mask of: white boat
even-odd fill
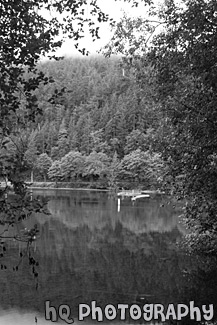
[[[148,198],[151,196],[148,194],[139,194],[141,195],[137,195],[131,198],[132,201],[134,201],[141,198]]]

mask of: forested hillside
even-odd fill
[[[20,117],[23,121],[23,130],[9,139],[11,146],[11,154],[17,153],[17,148],[24,154],[28,180],[30,170],[34,171],[36,180],[66,181],[99,181],[103,187],[126,186],[158,187],[163,173],[163,164],[159,153],[156,148],[156,135],[161,119],[161,113],[154,99],[154,88],[151,79],[151,69],[146,68],[146,76],[142,84],[138,82],[135,69],[123,63],[122,59],[117,57],[108,59],[99,56],[84,58],[73,57],[58,61],[45,61],[39,65],[39,70],[54,82],[42,85],[34,92],[43,115],[37,117],[34,123],[25,124],[25,114],[21,112]]]

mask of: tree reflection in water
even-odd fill
[[[40,234],[37,244],[35,256],[39,263],[39,288],[35,290],[35,282],[25,259],[21,264],[18,272],[12,271],[12,266],[16,264],[18,252],[16,245],[10,245],[8,262],[11,266],[7,271],[1,271],[0,286],[1,290],[0,303],[3,309],[17,308],[23,311],[44,312],[44,300],[50,300],[52,305],[57,307],[61,304],[67,304],[71,307],[73,318],[77,316],[78,306],[81,302],[89,304],[92,300],[96,300],[98,305],[102,307],[110,303],[114,305],[119,303],[128,304],[160,303],[166,306],[170,303],[183,303],[188,305],[190,300],[194,300],[196,305],[211,304],[217,305],[216,301],[217,271],[210,267],[210,261],[200,260],[196,257],[189,256],[177,248],[176,242],[180,241],[185,231],[178,219],[179,209],[175,209],[169,204],[162,205],[163,198],[156,198],[152,200],[138,201],[133,206],[129,198],[121,201],[121,211],[117,213],[117,200],[106,193],[82,191],[51,191],[37,193],[50,196],[49,207],[52,216],[39,215],[30,222],[39,224]],[[187,319],[178,323],[190,324]]]

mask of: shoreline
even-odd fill
[[[53,182],[25,182],[25,184],[28,190],[32,191],[43,190],[49,191],[50,190],[54,191],[58,190],[67,191],[87,191],[106,192],[115,193],[119,196],[128,196],[128,192],[133,192],[135,191],[138,195],[138,193],[154,195],[165,195],[166,193],[162,191],[162,192],[158,189],[147,189],[145,190],[137,187],[138,185],[134,187],[129,186],[125,189],[119,187],[113,188],[107,188],[103,186],[100,188],[101,187],[99,186],[103,184],[86,183],[82,184],[77,184],[68,182],[61,182],[57,183]],[[0,184],[0,188],[3,188],[7,185],[2,182]],[[11,184],[7,184],[8,187],[12,189],[12,188]],[[85,187],[80,187],[83,185]],[[96,187],[93,186],[95,185]]]
[[[37,187],[27,186],[27,187],[30,191],[31,189],[34,190],[60,190],[69,191],[67,190],[72,191],[99,191],[108,192],[113,190],[105,189],[89,188],[66,188],[50,187]]]
[[[91,191],[106,191],[104,192],[114,191],[111,189],[109,189],[105,187],[100,188],[100,185],[102,184],[87,183],[81,184],[83,183],[78,183],[78,184],[71,182],[27,182],[25,183],[28,189],[37,190],[37,189],[44,190],[68,190],[72,191],[75,190],[82,191],[80,190]]]

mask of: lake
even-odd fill
[[[166,197],[145,198],[132,203],[130,198],[122,198],[118,212],[117,197],[105,192],[96,191],[50,190],[36,190],[33,195],[49,198],[48,207],[51,214],[34,216],[24,227],[39,224],[40,235],[33,247],[34,258],[39,264],[36,268],[39,277],[34,278],[30,266],[25,258],[19,261],[19,254],[22,250],[21,244],[15,243],[8,243],[8,253],[11,257],[4,260],[8,270],[2,270],[0,281],[1,290],[0,301],[1,309],[0,324],[29,324],[48,324],[53,322],[45,320],[45,301],[49,301],[50,306],[58,308],[62,304],[70,306],[70,317],[74,318],[77,324],[79,305],[84,304],[90,307],[92,300],[96,302],[103,312],[108,304],[115,306],[121,304],[142,306],[146,304],[161,304],[165,306],[182,303],[188,305],[191,300],[199,306],[203,304],[214,304],[216,300],[216,288],[217,278],[215,270],[205,272],[197,258],[184,253],[179,246],[186,231],[180,220],[181,206],[177,206]],[[118,317],[108,323],[112,324],[121,322]],[[126,322],[131,324],[132,320],[127,313]],[[91,323],[91,315],[84,320]],[[18,272],[12,269],[18,264]],[[185,319],[178,322],[185,325]],[[103,322],[108,322],[104,315]]]

